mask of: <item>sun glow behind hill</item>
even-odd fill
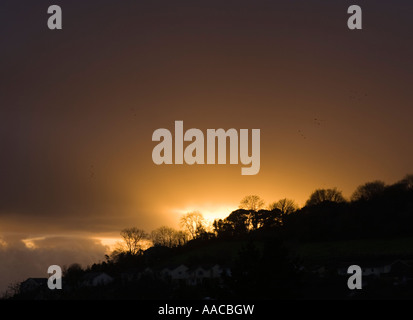
[[[182,230],[182,228],[180,225],[180,219],[184,214],[197,211],[201,213],[205,219],[208,227],[212,229],[212,224],[215,219],[223,219],[227,217],[231,212],[237,209],[237,206],[233,204],[222,204],[216,205],[207,203],[200,205],[188,205],[182,208],[176,209],[169,209],[168,212],[170,213],[172,212],[176,217],[176,225],[170,225],[165,223],[165,226],[170,227],[174,227],[175,229]],[[91,239],[97,240],[103,245],[107,247],[107,252],[110,253],[121,245],[123,241],[121,237],[111,236],[96,236]],[[149,236],[152,231],[159,227],[164,225],[160,225],[152,229],[145,229],[145,230]],[[152,244],[148,243],[148,247]]]
[[[203,216],[209,225],[211,225],[215,219],[223,219],[227,217],[231,212],[237,209],[237,206],[233,204],[222,204],[216,205],[208,203],[198,205],[189,205],[183,208],[177,209],[172,210],[178,217],[179,220],[182,215],[192,212],[200,212]],[[178,227],[179,225],[179,221],[178,219]]]

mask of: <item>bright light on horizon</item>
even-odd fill
[[[192,212],[200,212],[206,220],[208,224],[212,224],[215,219],[223,219],[227,217],[230,213],[239,207],[232,205],[224,205],[202,204],[204,205],[188,206],[183,209],[176,209],[172,211],[179,215],[179,219],[182,215]],[[179,221],[178,219],[178,225]]]
[[[106,247],[108,252],[111,252],[117,247],[118,243],[122,241],[121,237],[92,237],[92,239],[100,241],[101,244]]]

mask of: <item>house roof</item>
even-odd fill
[[[47,278],[29,278],[27,279],[26,280],[22,282],[24,283],[31,282],[35,282],[37,284],[42,285],[46,283],[47,283]]]
[[[112,277],[107,274],[103,272],[90,272],[92,273],[88,273],[83,276],[83,280],[87,280],[88,281],[92,280],[99,276],[104,275],[104,276],[112,278]]]
[[[166,269],[170,271],[176,270],[178,268],[182,266],[188,269],[189,269],[186,265],[182,264],[174,264],[166,266],[160,270],[164,270]]]

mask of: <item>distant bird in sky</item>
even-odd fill
[[[318,125],[316,126],[321,126],[322,124],[325,120],[320,119],[318,118],[314,118],[313,120],[314,124]]]

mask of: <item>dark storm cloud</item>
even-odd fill
[[[217,188],[205,187],[214,173],[196,175],[178,168],[154,168],[151,159],[151,134],[155,128],[170,126],[180,117],[191,126],[203,128],[232,127],[262,127],[263,172],[280,180],[294,179],[293,192],[307,178],[321,179],[299,194],[309,193],[319,182],[348,179],[346,189],[354,188],[367,166],[380,174],[391,162],[394,166],[376,178],[398,179],[410,169],[411,153],[406,151],[412,137],[410,100],[411,64],[407,63],[412,55],[410,3],[402,1],[405,10],[398,11],[383,1],[368,2],[363,6],[365,30],[352,34],[346,27],[348,1],[239,1],[235,4],[231,1],[86,1],[79,3],[62,1],[64,26],[62,32],[50,32],[46,27],[48,1],[24,4],[18,1],[1,1],[2,57],[0,61],[0,133],[0,230],[28,232],[100,231],[115,231],[132,224],[147,228],[155,227],[166,218],[158,209],[171,203],[177,207],[195,188],[204,197]],[[253,187],[265,185],[260,181],[253,184],[244,180],[236,183],[240,190],[234,191],[234,198]],[[312,120],[319,117],[327,120],[322,128],[314,128]],[[298,139],[305,129],[306,145]],[[222,185],[223,190],[234,189],[234,185]]]
[[[22,281],[30,277],[48,277],[47,270],[50,265],[58,265],[62,267],[67,267],[74,263],[79,263],[83,268],[96,262],[104,260],[104,255],[107,248],[95,240],[79,237],[55,237],[40,239],[33,239],[30,244],[35,246],[29,249],[22,240],[25,238],[20,235],[9,235],[0,237],[0,294],[4,292],[10,284]]]

